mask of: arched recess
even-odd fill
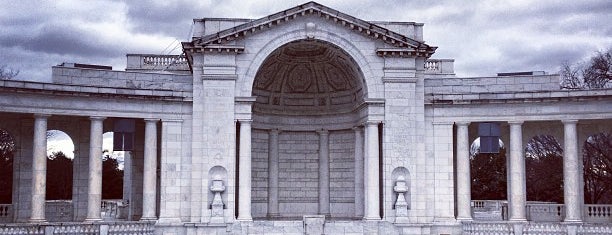
[[[257,97],[252,109],[252,154],[253,158],[252,177],[253,186],[252,213],[254,217],[266,217],[266,206],[270,200],[278,201],[281,217],[289,218],[300,217],[307,214],[328,213],[333,217],[353,217],[355,205],[354,186],[354,172],[355,135],[353,130],[368,114],[361,109],[366,97],[366,86],[364,76],[358,63],[344,50],[334,44],[321,40],[297,40],[282,45],[270,53],[261,64],[254,79],[251,95]],[[278,160],[278,175],[268,175],[271,138],[268,138],[270,130],[281,130],[276,140]],[[269,177],[278,177],[278,199],[270,199],[267,192],[268,186]],[[321,188],[327,180],[329,184],[329,212],[318,211],[326,204],[325,189]],[[328,173],[320,173],[326,171],[321,162],[330,163]],[[328,146],[326,150],[322,150],[323,146]]]
[[[15,138],[6,130],[0,128],[0,204],[12,204],[13,177],[13,164],[14,152],[16,149],[15,142]],[[0,216],[4,213],[8,213],[8,211],[1,211],[5,208],[0,208]]]
[[[612,133],[608,132],[602,132],[588,136],[584,143],[583,151],[584,177],[584,199],[586,204],[612,204]]]
[[[331,31],[317,30],[311,33],[313,38],[319,41],[323,41],[340,48],[354,60],[363,75],[365,87],[364,93],[367,98],[384,98],[383,86],[380,77],[374,76],[371,66],[371,62],[361,50],[348,39]],[[305,40],[306,33],[305,29],[301,29],[285,33],[274,38],[267,43],[254,55],[244,76],[239,76],[236,86],[237,96],[248,96],[252,94],[252,89],[257,75],[265,60],[276,50],[286,44],[297,41]],[[370,48],[373,50],[376,48]]]
[[[210,189],[212,185],[213,187],[213,181],[219,180],[221,181],[223,186],[225,186],[227,191],[228,183],[228,175],[227,171],[224,167],[220,166],[213,166],[209,171],[209,175],[207,187],[208,197],[207,208],[210,209],[214,198],[214,194]],[[221,192],[221,198],[225,209],[226,207],[227,209],[228,201],[228,193],[226,192]]]
[[[525,163],[527,201],[537,201],[563,203],[563,149],[555,137],[551,135],[536,135],[529,140],[525,147]]]
[[[75,157],[75,146],[71,137],[63,131],[59,130],[47,130],[47,154],[48,158],[47,162],[46,185],[46,200],[72,200],[73,196],[73,160]]]
[[[506,153],[506,148],[504,142],[499,138],[499,153],[481,153],[480,148],[480,137],[478,137],[470,144],[470,165],[471,187],[471,194],[472,200],[507,200],[507,176]]]
[[[403,180],[406,184],[407,189],[408,191],[404,193],[405,199],[407,203],[407,207],[409,211],[411,208],[411,181],[410,174],[409,170],[403,167],[398,167],[393,170],[391,175],[393,181],[390,190],[394,193],[390,195],[394,195],[393,202],[393,207],[395,210],[395,205],[398,197],[397,193],[394,192],[393,188],[397,185],[398,181],[402,181]]]

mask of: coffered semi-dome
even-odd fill
[[[285,45],[277,49],[264,61],[257,74],[254,82],[253,93],[257,98],[256,103],[253,108],[254,112],[285,115],[318,115],[344,113],[351,112],[363,101],[364,89],[364,78],[356,63],[348,54],[338,47],[329,43],[313,40],[300,40]]]

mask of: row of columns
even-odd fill
[[[378,123],[368,121],[365,125],[365,140],[360,127],[353,128],[355,135],[355,214],[370,220],[380,220],[379,207],[379,199],[380,195],[379,186],[379,156]],[[239,164],[238,215],[236,219],[246,221],[252,220],[251,209],[251,120],[239,120]],[[330,216],[330,183],[329,130],[318,130],[319,138],[319,178],[318,211],[320,215]],[[279,172],[278,164],[279,160],[279,138],[280,130],[272,128],[269,132],[268,171],[268,217],[280,217],[278,198]],[[366,211],[364,216],[364,207]],[[365,192],[365,200],[363,196]]]
[[[580,164],[578,156],[577,127],[576,128],[577,120],[563,120],[564,130],[564,154],[563,158],[564,192],[564,197],[566,213],[565,222],[578,222],[582,221],[580,187]],[[508,122],[510,129],[510,153],[508,165],[509,177],[509,220],[514,221],[526,221],[526,183],[525,160],[523,154],[524,149],[522,143],[522,121],[513,121]],[[469,122],[457,122],[457,154],[457,220],[472,220],[471,213],[471,184],[469,150],[469,145],[468,128]]]
[[[48,115],[35,114],[34,119],[33,152],[31,208],[30,222],[45,222],[46,165],[47,163],[46,149],[47,141],[46,136]],[[85,221],[101,221],[102,180],[103,124],[105,117],[90,117],[90,134],[89,157],[88,194],[87,215]],[[157,123],[160,119],[145,119],[145,136],[143,190],[143,214],[141,220],[152,220],[156,219],[155,213],[156,197],[157,138]]]

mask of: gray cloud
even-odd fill
[[[23,34],[0,36],[0,43],[7,46],[18,47],[30,51],[48,54],[69,55],[85,55],[99,57],[116,56],[119,52],[105,42],[101,41],[95,36],[86,31],[80,30],[74,28],[56,25],[50,25],[41,28],[32,35]]]
[[[556,72],[561,61],[580,61],[592,55],[594,51],[612,47],[612,4],[607,0],[564,1],[554,0],[543,0],[535,2],[513,1],[479,1],[377,0],[343,1],[321,0],[320,3],[335,9],[365,20],[409,21],[425,23],[424,34],[426,42],[439,48],[433,58],[455,58],[455,70],[459,76],[476,76],[493,75],[498,72],[537,70]],[[193,18],[220,17],[259,18],[304,3],[300,0],[260,0],[256,1],[226,0],[135,1],[97,0],[86,2],[27,1],[18,3],[12,2],[0,9],[0,63],[21,70],[20,79],[45,80],[50,76],[50,66],[63,62],[77,62],[113,65],[117,69],[124,68],[125,53],[159,53],[173,41],[187,41]]]

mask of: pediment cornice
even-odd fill
[[[413,39],[372,23],[362,20],[314,2],[310,2],[258,19],[212,34],[194,38],[191,42],[187,42],[183,43],[183,49],[189,52],[204,51],[215,52],[209,49],[215,48],[219,52],[228,52],[241,53],[243,50],[233,50],[235,46],[227,45],[231,42],[245,37],[254,33],[272,28],[276,26],[296,19],[296,18],[308,15],[315,15],[330,21],[373,39],[383,41],[392,48],[385,48],[377,50],[378,56],[420,56],[429,57],[435,52],[436,48],[428,45],[423,42]],[[384,53],[388,51],[393,53]]]

